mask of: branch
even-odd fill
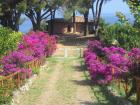
[[[42,20],[46,19],[50,16],[52,15],[50,14],[45,17],[40,20]]]
[[[98,10],[99,0],[98,0],[96,4],[96,16],[97,18]]]
[[[42,14],[41,18],[43,18],[50,10],[49,8],[47,11]]]

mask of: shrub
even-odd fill
[[[93,81],[94,82],[100,84],[105,84],[109,83],[112,79],[112,73],[111,66],[106,64],[99,60],[96,54],[95,53],[88,50],[86,50],[84,54],[85,62],[88,68],[91,78]]]
[[[8,53],[10,51],[16,50],[18,45],[22,38],[22,33],[13,31],[10,29],[2,27],[0,27],[0,58],[4,55]]]
[[[124,80],[126,75],[132,71],[129,70],[133,68],[132,67],[130,68],[130,66],[134,63],[131,61],[135,61],[140,58],[139,53],[140,55],[140,49],[136,48],[133,48],[131,52],[129,52],[124,49],[120,47],[113,47],[115,46],[107,47],[103,47],[103,46],[100,41],[94,40],[96,41],[90,41],[90,45],[88,42],[87,50],[84,53],[85,64],[86,64],[91,76],[92,80],[94,80],[94,82],[101,84],[106,84],[112,81],[112,75],[115,78],[119,78],[124,76]],[[99,53],[103,53],[101,54],[105,56],[101,56],[97,53]],[[100,49],[100,51],[98,50],[96,49]]]
[[[56,40],[55,36],[50,36],[46,33],[42,32],[37,31],[39,32],[31,32],[26,35],[25,34],[23,38],[23,42],[21,42],[19,46],[19,50],[26,49],[30,49],[32,51],[32,55],[35,57],[41,57],[45,55],[48,56],[50,55],[55,51],[56,47]]]
[[[27,69],[24,69],[24,64],[27,62],[31,61],[33,58],[32,56],[28,56],[23,53],[25,52],[19,51],[15,51],[10,54],[4,57],[2,61],[3,66],[3,70],[5,70],[0,74],[7,75],[8,75],[15,72],[20,71],[24,73],[27,73],[25,72],[30,73],[31,73],[31,70]]]
[[[31,74],[32,72],[33,71],[29,69],[33,69],[34,74],[35,73],[39,73],[39,71],[35,68],[26,68],[25,65],[28,62],[37,58],[38,59],[42,59],[40,58],[49,56],[55,51],[56,47],[56,40],[55,36],[50,36],[47,34],[43,32],[39,32],[39,31],[37,32],[31,32],[26,35],[24,35],[22,41],[18,46],[18,47],[17,51],[14,51],[12,52],[8,55],[3,57],[2,63],[3,65],[3,72],[1,72],[1,75],[8,75],[15,72],[20,71],[24,74]]]
[[[40,72],[40,68],[33,68],[32,70],[33,74],[39,74]]]
[[[10,105],[10,104],[12,100],[12,90],[9,89],[5,87],[0,87],[0,105]]]
[[[6,54],[8,50],[16,50],[10,52],[7,55],[3,56],[2,63],[3,71],[0,71],[0,75],[6,76],[11,74],[12,73],[20,71],[20,79],[26,80],[24,79],[31,77],[32,73],[38,74],[40,72],[39,69],[39,68],[43,62],[44,58],[50,56],[55,51],[56,47],[56,40],[55,36],[50,36],[47,34],[43,32],[31,32],[26,35],[23,36],[21,42],[21,34],[19,33],[14,32],[10,34],[6,34],[11,32],[13,32],[7,29],[8,31],[4,28],[5,30],[0,33],[0,34],[7,35],[7,36],[2,39],[0,39],[1,42],[5,40],[2,44],[6,43],[7,44],[3,47],[5,48],[0,54]],[[0,105],[6,104],[8,104],[9,105],[12,99],[12,90],[10,90],[10,89],[6,87],[8,86],[0,88]],[[30,61],[32,64],[28,66],[28,62],[30,64]],[[4,31],[8,33],[3,33]],[[13,45],[8,45],[11,44]],[[11,81],[14,82],[16,81]],[[14,77],[13,79],[15,79]],[[20,44],[19,42],[20,41]]]
[[[122,47],[126,49],[127,50],[129,50],[135,47],[139,48],[140,46],[140,39],[139,35],[140,33],[139,28],[136,27],[132,24],[128,22],[128,19],[126,19],[125,15],[124,15],[121,13],[117,13],[118,18],[119,20],[118,22],[114,24],[110,24],[110,25],[108,24],[102,25],[102,29],[101,27],[102,31],[99,33],[101,34],[101,38],[103,41],[104,42],[109,46],[110,46],[116,42],[115,44],[120,47]]]

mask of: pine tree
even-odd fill
[[[16,31],[20,30],[19,29],[19,23],[21,14],[23,11],[25,7],[25,5],[23,5],[23,0],[0,0],[0,23],[2,26],[11,28]]]

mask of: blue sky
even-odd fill
[[[102,13],[105,14],[114,14],[118,11],[121,11],[122,13],[129,14],[130,12],[128,5],[124,2],[121,2],[124,0],[112,0],[103,5]]]

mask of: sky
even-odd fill
[[[115,12],[120,11],[126,14],[129,14],[130,12],[128,5],[124,2],[122,1],[124,0],[113,0],[109,1],[105,4],[103,6],[102,13],[105,14],[115,14]]]

